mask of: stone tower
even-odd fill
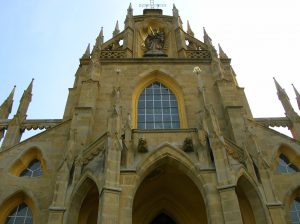
[[[12,119],[8,119],[13,101],[14,89],[0,108],[0,137],[3,141],[0,154],[0,223],[95,224],[148,224],[171,223],[181,224],[212,223],[246,223],[300,223],[300,141],[300,118],[293,108],[285,91],[275,79],[278,96],[286,112],[286,116],[278,118],[253,118],[243,88],[239,86],[229,58],[219,45],[218,53],[205,29],[203,41],[196,38],[189,23],[185,32],[177,8],[173,5],[173,16],[164,15],[161,9],[145,9],[142,15],[134,15],[131,4],[127,11],[124,30],[120,31],[118,21],[112,38],[105,42],[102,28],[91,51],[89,45],[81,58],[73,86],[70,90],[63,117],[57,120],[51,119],[35,120],[25,119],[32,94],[33,82],[25,90],[17,112]],[[44,132],[20,142],[23,130],[46,128]],[[293,139],[268,127],[286,126],[292,131]],[[299,94],[294,86],[299,106],[300,102]]]

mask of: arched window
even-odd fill
[[[296,197],[292,203],[290,209],[290,220],[292,224],[300,224],[300,197]]]
[[[40,161],[36,159],[32,160],[31,162],[25,170],[24,169],[20,175],[20,177],[26,176],[31,177],[33,177],[42,176],[43,174]]]
[[[32,213],[30,208],[24,203],[20,204],[10,213],[10,214],[7,218],[5,224],[32,224]]]
[[[178,106],[175,94],[168,88],[159,82],[154,82],[145,88],[139,97],[138,104],[138,118],[137,127],[140,129],[167,129],[180,128],[180,123],[179,119]]]
[[[276,168],[276,171],[282,173],[288,173],[299,172],[298,166],[297,168],[292,162],[291,164],[290,160],[283,154],[280,154],[279,158],[279,162]]]

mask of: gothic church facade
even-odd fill
[[[0,154],[0,224],[32,223],[37,224],[153,224],[168,223],[185,224],[254,223],[258,224],[273,223],[300,223],[300,118],[292,106],[286,93],[275,80],[278,96],[286,112],[286,116],[277,118],[253,118],[244,91],[238,84],[229,58],[220,47],[218,54],[205,29],[203,41],[196,38],[190,26],[184,31],[177,8],[173,6],[173,16],[164,15],[160,9],[145,9],[142,15],[134,15],[130,4],[127,13],[124,30],[120,31],[117,23],[112,39],[105,42],[101,31],[91,52],[89,46],[81,58],[73,86],[70,90],[63,117],[59,119],[30,120],[25,118],[32,94],[33,82],[27,87],[21,99],[17,113],[8,120],[12,105],[14,90],[0,107],[0,137],[3,141]],[[23,131],[35,128],[45,128],[46,130],[24,141],[20,141]],[[293,134],[291,138],[273,130],[272,126],[287,126]],[[300,96],[295,88],[299,106]]]

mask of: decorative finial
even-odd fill
[[[100,37],[104,37],[103,32],[103,27],[101,27],[100,34],[99,35]]]
[[[133,16],[133,10],[132,5],[130,2],[129,8],[127,10],[127,16]]]
[[[13,104],[13,99],[15,91],[16,85],[15,85],[12,90],[8,97],[7,98],[2,104],[1,106],[0,104],[0,119],[7,119],[9,115],[11,112]],[[4,134],[0,131],[0,141],[3,136],[3,135],[1,137],[1,133]]]
[[[32,92],[34,78],[33,77],[27,89],[25,90],[30,93]]]
[[[228,59],[228,57],[221,47],[220,43],[219,45],[218,43],[219,51],[219,58],[222,59]]]
[[[207,33],[205,29],[205,27],[203,27],[204,39],[204,43],[208,45],[212,46],[212,40]]]
[[[179,17],[179,12],[174,3],[173,5],[173,11],[172,9],[173,13],[174,18],[175,17]]]
[[[280,85],[275,78],[274,76],[273,79],[274,80],[277,91],[277,94],[280,99],[280,97],[284,97],[288,99],[289,99],[289,98],[286,92],[285,91]]]
[[[99,47],[97,48],[101,50],[102,45],[104,41],[103,28],[102,26],[99,34],[96,40],[96,46]]]
[[[82,57],[84,59],[89,59],[90,57],[90,44],[88,44],[88,45],[85,52]]]
[[[120,33],[118,19],[116,23],[115,30],[113,32],[113,37]]]
[[[188,20],[187,21],[187,33],[192,36],[194,36],[194,32],[192,30]]]
[[[300,95],[298,91],[293,84],[292,84],[294,91],[296,95],[296,98],[299,110],[300,110]]]

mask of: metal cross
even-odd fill
[[[166,4],[154,4],[154,0],[150,0],[150,4],[139,4],[140,8],[141,7],[149,8],[148,7],[151,9],[162,7],[166,7]]]

